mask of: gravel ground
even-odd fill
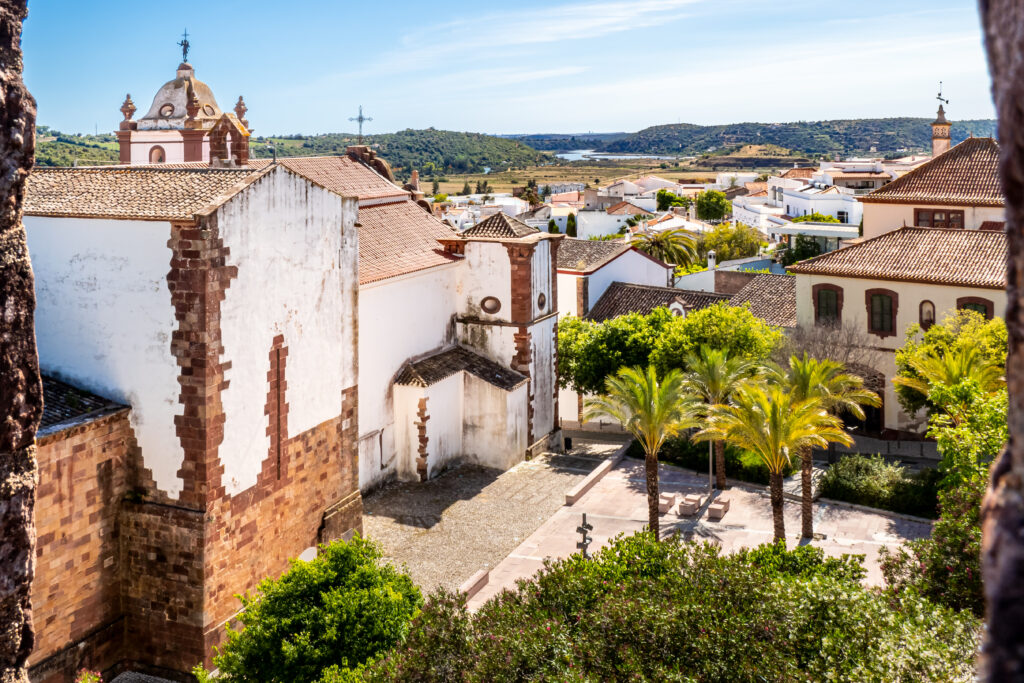
[[[441,586],[454,590],[479,569],[496,565],[563,505],[565,493],[622,444],[578,441],[572,451],[564,455],[549,454],[524,462],[505,472],[467,465],[453,469],[425,483],[393,483],[364,497],[364,535],[381,543],[389,560],[406,567],[417,584],[427,592]]]

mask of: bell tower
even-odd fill
[[[942,85],[940,81],[940,88],[937,98],[940,102],[936,120],[931,123],[932,133],[932,157],[934,158],[949,150],[951,145],[950,130],[951,125],[945,116],[943,105],[950,101],[942,97]]]

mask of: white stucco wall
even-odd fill
[[[788,215],[795,217],[816,213],[827,215],[837,218],[840,211],[847,211],[846,223],[856,225],[860,223],[863,213],[863,204],[852,195],[838,194],[808,194],[792,190],[784,190],[782,204]]]
[[[886,383],[884,414],[886,427],[894,429],[917,428],[921,423],[921,416],[907,416],[899,406],[891,380],[895,373],[894,351],[906,343],[906,330],[912,324],[919,322],[919,306],[922,301],[929,300],[935,305],[936,321],[941,322],[946,315],[956,310],[957,299],[963,297],[981,297],[993,301],[994,315],[1004,318],[1007,298],[1004,290],[956,287],[916,283],[806,275],[798,274],[796,283],[797,323],[801,328],[814,325],[814,311],[812,297],[812,286],[822,283],[832,284],[843,288],[842,325],[867,330],[867,317],[866,290],[877,288],[893,290],[898,294],[895,335],[884,337],[870,335],[874,348],[879,348],[877,370],[885,375]]]
[[[231,282],[220,310],[224,358],[232,364],[225,374],[230,386],[221,394],[226,417],[220,454],[227,494],[235,494],[253,485],[270,448],[265,411],[273,337],[282,333],[287,350],[286,369],[289,439],[341,414],[342,389],[356,385],[356,306],[357,276],[356,199],[344,199],[281,167],[261,178],[218,209],[218,225],[225,244],[231,251],[227,263],[238,267],[238,277]]]
[[[580,211],[577,215],[577,237],[583,239],[594,237],[617,234],[631,216],[623,215],[611,215],[603,211]]]
[[[464,456],[469,460],[478,464],[503,470],[509,468],[522,460],[529,445],[526,441],[527,427],[527,384],[523,384],[509,392],[468,373],[463,373],[464,399],[463,435],[462,446]]]
[[[157,486],[173,498],[183,487],[178,474],[184,455],[175,431],[174,416],[180,413],[178,367],[170,349],[171,334],[177,326],[166,279],[170,266],[170,224],[163,222],[24,217],[36,286],[36,334],[42,370],[80,387],[131,406],[131,420],[145,466],[151,470]]]
[[[577,283],[581,278],[588,277],[569,273],[557,272],[557,307],[560,317],[568,315],[579,315],[577,304]]]
[[[360,363],[359,403],[360,454],[359,485],[365,490],[395,472],[394,402],[391,393],[393,379],[408,360],[420,357],[454,342],[453,316],[456,310],[456,293],[459,270],[466,265],[461,262],[364,285],[360,289],[359,359]]]
[[[658,286],[663,287],[670,286],[671,269],[666,267],[635,251],[631,250],[625,253],[594,272],[590,277],[588,288],[589,307],[592,308],[612,283],[616,281],[629,283]]]
[[[164,148],[166,159],[165,163],[179,163],[184,162],[184,143],[180,131],[132,131],[131,136],[130,152],[131,158],[131,164],[150,164],[150,150],[155,146],[160,146]]]
[[[434,476],[448,465],[462,456],[463,410],[463,373],[459,372],[426,388],[428,420],[427,425],[428,449],[428,478]],[[415,473],[415,449],[412,450],[412,469]]]
[[[508,252],[504,245],[494,242],[468,242],[465,251],[465,267],[460,271],[457,283],[458,314],[484,320],[494,320],[509,321],[511,313],[511,265]],[[502,305],[496,314],[489,314],[481,310],[480,305],[482,299],[489,296],[497,297]]]
[[[557,303],[552,296],[554,271],[552,267],[550,247],[551,242],[546,240],[538,243],[534,251],[531,266],[531,287],[532,291],[531,302],[532,317],[536,318],[547,315],[554,311]],[[540,305],[541,294],[543,294],[544,304]]]
[[[984,221],[1005,221],[1005,208],[999,207],[945,206],[922,204],[889,204],[870,202],[863,203],[864,237],[870,238],[907,226],[915,226],[915,209],[950,210],[964,210],[964,228],[969,229],[978,229]]]
[[[552,431],[556,425],[556,416],[554,412],[555,378],[556,370],[554,366],[555,349],[554,328],[557,322],[557,317],[551,317],[530,327],[532,352],[530,378],[531,376],[531,390],[534,396],[533,437],[535,441]]]

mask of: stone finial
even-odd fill
[[[121,107],[120,110],[124,116],[124,121],[130,121],[137,109],[129,93],[126,98]]]
[[[242,96],[240,95],[234,109],[236,115],[240,122],[248,129],[248,122],[245,116],[248,109]]]

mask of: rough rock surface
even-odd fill
[[[987,627],[980,660],[979,679],[985,681],[1024,681],[1024,577],[1024,306],[1021,298],[1024,293],[1024,114],[1024,54],[1020,47],[1024,42],[1024,5],[1018,0],[981,0],[980,8],[993,84],[993,94],[999,121],[999,136],[1001,149],[1000,172],[1006,199],[1006,227],[1010,250],[1007,275],[1008,295],[1006,318],[1009,335],[1009,353],[1006,371],[1010,399],[1008,420],[1010,433],[1009,444],[993,466],[989,490],[982,509],[983,538],[982,559],[987,607]]]
[[[22,203],[25,181],[34,159],[35,103],[22,82],[21,29],[27,11],[26,0],[3,0],[0,4],[0,683],[26,682],[25,664],[33,644],[30,597],[35,541],[33,519],[36,473],[34,437],[42,411],[42,393],[34,331],[34,286],[22,218]]]

